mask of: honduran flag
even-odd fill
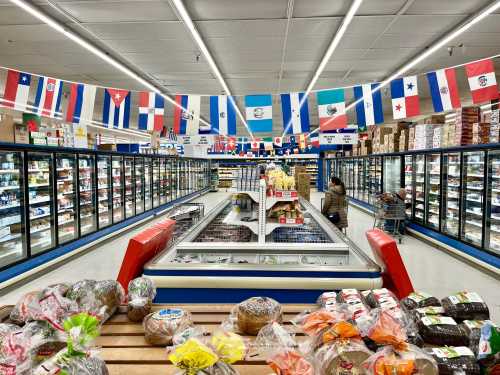
[[[37,89],[34,106],[38,114],[42,116],[57,118],[62,118],[61,108],[62,92],[63,85],[61,80],[47,77],[39,77]]]
[[[164,115],[165,107],[164,98],[160,95],[153,92],[139,92],[139,110],[138,125],[139,129],[143,130],[152,131],[157,131],[161,132],[163,128],[164,124]]]
[[[303,93],[293,92],[295,93],[281,94],[281,99],[283,119],[283,124],[286,134],[300,134],[309,132],[310,127],[308,106],[307,99]]]
[[[218,96],[210,96],[210,120],[212,128],[210,133],[225,135],[236,135],[236,114],[234,106],[234,98],[223,95]]]
[[[439,112],[448,111],[460,107],[461,105],[456,79],[455,70],[454,68],[450,68],[446,69],[443,69],[427,73],[427,76],[430,88],[431,96],[435,112]]]
[[[1,101],[3,106],[16,109],[16,110],[25,111],[27,105],[31,80],[31,75],[26,73],[12,70],[8,70],[6,83],[3,100]]]
[[[319,148],[320,146],[319,136],[317,132],[310,134],[310,142],[313,147]]]
[[[272,95],[249,95],[245,96],[246,118],[249,128],[252,133],[259,132],[272,132]]]
[[[499,97],[498,89],[493,61],[491,59],[487,59],[467,64],[465,67],[472,96],[473,102],[475,104],[481,103],[493,100]]]
[[[345,98],[343,89],[335,89],[333,90],[326,90],[317,92],[318,111],[320,131],[328,131],[347,127],[347,116],[345,112]]]
[[[382,99],[380,90],[378,89],[379,83],[375,83],[373,84],[362,84],[364,85],[354,87],[354,95],[357,102],[356,107],[357,121],[360,127],[363,129],[368,125],[373,125],[381,123],[384,121],[382,105]]]
[[[417,82],[417,76],[408,76],[391,81],[391,91],[393,115],[393,119],[399,119],[416,116],[420,114],[419,101]]]
[[[131,95],[130,91],[125,90],[106,88],[104,94],[103,117],[103,123],[109,128],[129,128],[130,112]]]
[[[175,99],[177,104],[174,110],[174,131],[176,134],[191,135],[198,135],[200,131],[200,107],[201,97],[198,95],[176,95]]]
[[[77,124],[91,122],[93,118],[96,90],[96,86],[83,84],[84,83],[70,83],[70,93],[66,116],[66,121]]]

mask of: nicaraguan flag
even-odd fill
[[[272,132],[272,95],[249,95],[245,97],[246,115],[246,119],[251,132],[253,133],[260,132]]]
[[[174,110],[174,131],[176,134],[189,135],[198,135],[200,132],[200,109],[201,97],[198,95],[176,95],[176,102],[177,104]]]
[[[382,99],[380,90],[373,91],[379,86],[379,82],[374,84],[362,84],[364,85],[354,87],[354,96],[356,101],[360,100],[356,105],[357,121],[360,127],[365,128],[369,125],[373,125],[381,123],[384,121],[382,105]]]
[[[336,89],[317,92],[318,112],[320,131],[328,131],[347,127],[347,116],[345,110],[345,100],[344,89]]]
[[[417,80],[417,76],[408,76],[391,81],[391,92],[393,115],[393,119],[401,119],[416,116],[420,114]]]
[[[63,86],[61,80],[47,77],[39,77],[34,106],[38,115],[55,118],[62,118],[61,108],[62,90]]]
[[[82,123],[88,123],[92,121],[94,112],[94,108],[96,92],[96,86],[83,84],[84,83],[70,83],[70,93],[66,115],[66,121],[77,124]]]
[[[443,69],[427,73],[428,80],[433,104],[435,112],[440,112],[452,110],[461,106],[456,79],[455,70],[454,68],[450,68],[446,69]]]
[[[24,111],[26,110],[29,95],[29,91],[31,82],[31,75],[26,73],[12,70],[8,70],[6,83],[3,100],[0,99],[1,102],[4,107],[14,108],[15,110]]]
[[[308,132],[310,128],[307,98],[305,98],[304,93],[294,92],[296,93],[281,94],[281,99],[283,119],[283,124],[286,134],[300,134]]]
[[[223,95],[218,96],[210,96],[210,120],[212,128],[210,133],[225,135],[236,135],[236,114],[234,106],[234,98]]]
[[[162,131],[164,123],[164,113],[165,109],[164,99],[161,95],[151,92],[139,92],[139,112],[138,125],[139,129],[143,130],[152,131]]]
[[[130,91],[118,89],[106,88],[104,94],[103,117],[103,123],[109,128],[129,128],[130,112],[131,95]]]

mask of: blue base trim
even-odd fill
[[[372,205],[365,202],[357,199],[355,198],[349,197],[349,201],[351,201],[357,205],[362,207],[373,212],[374,211],[374,207]]]
[[[3,282],[15,277],[42,265],[52,260],[74,251],[80,247],[118,230],[144,219],[156,213],[166,209],[180,202],[186,201],[199,194],[205,193],[209,189],[204,189],[155,208],[111,226],[104,228],[103,229],[55,249],[29,259],[0,272],[0,282]]]
[[[160,270],[156,269],[152,270],[144,269],[144,275],[153,276],[206,276],[211,277],[215,276],[220,277],[284,277],[307,278],[380,278],[380,272],[342,272],[337,271],[329,272],[307,271],[272,271],[250,270],[183,270],[174,270],[164,269]]]

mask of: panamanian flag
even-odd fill
[[[63,84],[61,80],[47,77],[39,77],[37,89],[34,106],[36,108],[35,112],[42,116],[57,118],[62,118],[61,105]]]
[[[130,113],[131,95],[130,91],[118,89],[106,88],[104,94],[103,117],[103,123],[109,128],[117,128],[121,129],[125,128],[129,128]]]
[[[391,81],[391,91],[393,115],[393,119],[401,119],[416,116],[420,114],[417,80],[417,76],[408,76]]]
[[[246,118],[249,128],[252,133],[263,132],[272,132],[272,95],[249,95],[245,96]]]
[[[309,132],[310,128],[309,115],[307,98],[303,93],[293,92],[295,93],[281,94],[281,99],[283,119],[283,124],[286,134],[301,134]]]
[[[174,132],[179,135],[198,135],[200,132],[200,109],[201,97],[198,95],[175,95],[176,105],[174,111]]]
[[[22,111],[26,110],[29,95],[29,91],[31,82],[31,75],[27,73],[12,70],[8,70],[6,83],[3,100],[0,99],[1,102],[4,107],[12,108],[16,110]]]
[[[435,112],[439,112],[448,111],[460,107],[461,105],[456,79],[455,68],[449,68],[447,69],[442,69],[432,72],[427,73],[427,76],[430,88],[431,96]]]
[[[210,133],[224,135],[236,135],[236,113],[234,105],[234,98],[223,95],[218,96],[210,96],[210,120],[212,128]]]
[[[84,83],[70,83],[70,93],[66,115],[66,121],[75,124],[84,123],[88,123],[92,121],[94,112],[94,108],[97,86],[82,84]]]
[[[345,100],[344,89],[336,89],[332,90],[326,90],[317,92],[318,113],[320,130],[323,132],[347,127],[347,116],[345,110]]]
[[[165,107],[164,98],[160,95],[153,92],[139,92],[139,110],[138,125],[139,129],[143,130],[152,131],[157,131],[161,132],[163,130],[164,120],[164,115]]]
[[[373,125],[385,122],[384,121],[382,105],[382,99],[380,90],[378,89],[379,83],[375,83],[373,84],[362,84],[364,85],[354,87],[354,96],[357,102],[356,106],[357,122],[361,129],[365,129],[369,125]]]

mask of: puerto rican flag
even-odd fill
[[[131,95],[130,91],[118,89],[107,88],[104,93],[103,122],[108,128],[117,128],[121,129],[125,128],[129,128],[130,113]]]
[[[70,95],[66,115],[66,121],[68,122],[77,124],[82,123],[88,123],[92,121],[94,112],[94,108],[96,92],[96,86],[83,84],[84,83],[70,83]]]
[[[234,105],[234,98],[223,95],[218,96],[210,96],[210,111],[211,133],[225,135],[236,135],[236,114]]]
[[[61,107],[62,91],[63,85],[61,80],[47,77],[39,77],[37,90],[34,105],[36,113],[42,116],[57,118],[62,118]]]
[[[428,80],[433,104],[435,112],[439,112],[448,111],[460,107],[461,105],[456,79],[455,68],[449,68],[447,69],[443,69],[427,73]]]
[[[317,132],[316,132],[310,135],[310,141],[312,146],[317,148],[321,147],[320,146],[319,136]]]
[[[310,128],[309,115],[307,99],[304,95],[304,93],[293,92],[288,94],[281,94],[281,99],[283,119],[283,123],[286,134],[300,134],[309,132]]]
[[[393,115],[393,119],[401,119],[416,116],[420,114],[419,100],[417,82],[417,76],[408,76],[391,81],[391,91]]]
[[[151,92],[139,92],[139,107],[138,128],[142,130],[152,131],[156,131],[160,132],[163,130],[164,116],[164,111],[165,106],[164,99],[161,95]]]
[[[181,135],[198,135],[200,131],[200,107],[201,97],[198,95],[176,95],[175,99],[177,104],[174,110],[174,133]]]
[[[490,59],[480,61],[468,64],[465,66],[474,105],[477,104],[493,100],[499,98],[498,90],[493,61]]]
[[[22,111],[26,110],[29,94],[30,85],[31,81],[31,75],[26,73],[12,70],[8,70],[6,83],[3,100],[0,101],[4,107],[12,108],[16,110]]]

